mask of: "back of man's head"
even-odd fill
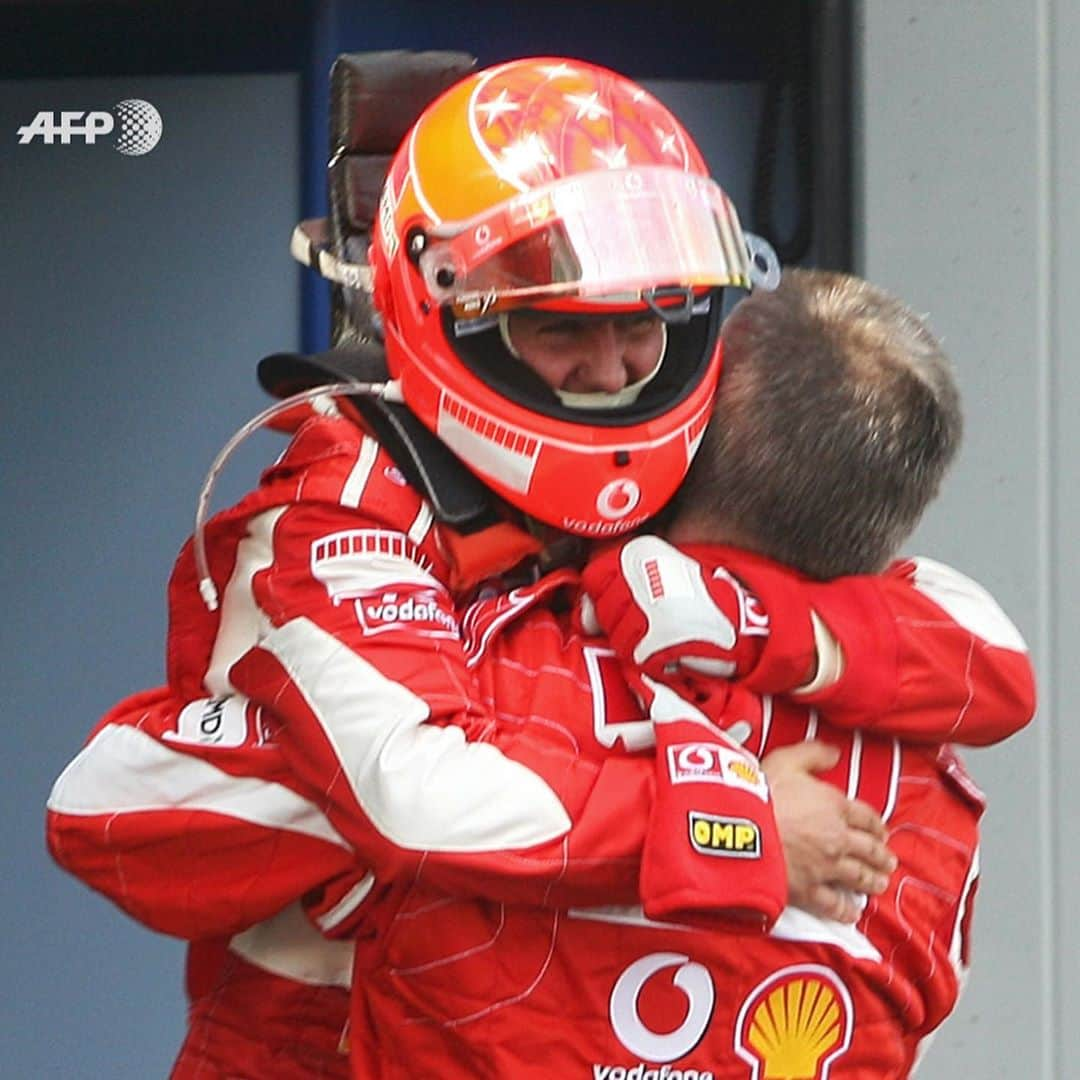
[[[959,396],[941,346],[919,317],[887,293],[853,276],[819,271],[788,270],[775,292],[757,291],[734,308],[723,327],[724,363],[714,415],[679,499],[679,532],[741,544],[818,578],[882,570],[914,528],[959,446],[961,431]]]

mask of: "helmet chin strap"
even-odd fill
[[[656,364],[646,375],[614,392],[589,391],[577,392],[554,388],[552,390],[564,406],[581,410],[593,410],[617,408],[634,404],[642,391],[659,372],[665,356],[668,342],[667,325],[661,321],[662,344]],[[522,363],[526,363],[511,339],[508,327],[508,312],[501,312],[498,316],[499,333],[503,344],[512,357]]]

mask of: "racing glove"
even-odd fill
[[[653,680],[665,679],[682,669],[717,677],[742,680],[755,692],[776,693],[795,689],[809,682],[818,667],[814,623],[803,585],[797,576],[767,565],[755,566],[755,577],[766,586],[770,608],[777,604],[782,620],[776,625],[760,599],[721,563],[723,549],[702,545],[679,550],[658,537],[645,535],[598,554],[586,566],[581,577],[587,595],[580,612],[581,627],[588,633],[604,632],[624,663],[636,665]]]

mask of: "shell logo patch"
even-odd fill
[[[757,787],[762,783],[761,774],[750,761],[734,759],[730,762],[729,767],[730,771],[750,786]]]
[[[751,1080],[827,1080],[832,1065],[850,1046],[854,1020],[854,1009],[850,992],[834,972],[820,965],[796,965],[779,970],[761,983],[748,995],[740,1008],[735,1028],[735,1052],[751,1069]]]

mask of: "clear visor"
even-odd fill
[[[456,317],[470,318],[563,297],[636,303],[668,290],[735,285],[749,289],[751,276],[747,248],[734,207],[721,188],[710,179],[661,166],[586,173],[523,193],[468,221],[440,225],[419,257],[419,266],[432,297],[439,303],[452,305]]]

